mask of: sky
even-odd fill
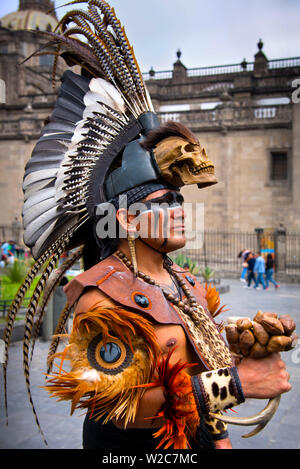
[[[171,70],[176,59],[176,51],[180,49],[182,53],[181,60],[187,68],[240,63],[244,58],[249,62],[254,61],[254,55],[257,51],[257,42],[261,38],[264,44],[263,51],[269,59],[275,59],[300,56],[300,0],[294,0],[150,0],[107,0],[114,8],[121,22],[125,27],[130,43],[134,46],[134,50],[142,72],[148,72],[152,66],[155,70]],[[0,17],[18,9],[18,0],[0,0]],[[57,10],[58,18],[70,8],[83,8],[83,5],[64,7]],[[56,6],[63,5],[67,0],[55,0]]]

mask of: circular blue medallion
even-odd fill
[[[141,294],[135,294],[134,296],[134,300],[139,307],[145,308],[149,307],[149,301],[147,297]]]
[[[104,361],[107,363],[113,363],[119,360],[119,359],[121,355],[121,349],[118,344],[117,344],[113,342],[108,342],[104,347],[104,345],[100,348],[100,352],[99,352],[102,359]]]
[[[195,282],[193,278],[191,276],[187,275],[185,276],[189,283],[193,286],[195,286]]]

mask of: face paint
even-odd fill
[[[168,208],[173,208],[178,207],[183,205],[184,199],[182,195],[178,192],[172,191],[166,193],[159,197],[148,200],[142,203],[146,206],[148,210],[152,210],[152,205],[156,204],[155,205],[155,206],[159,205],[168,206]]]
[[[159,234],[164,238],[163,246],[165,245],[169,236],[169,210],[172,210],[181,207],[184,201],[183,196],[179,192],[171,191],[158,197],[142,202],[143,207],[139,214],[144,214],[147,212],[152,212],[153,216],[151,223],[152,223],[151,230],[151,237],[157,237],[157,232],[158,234],[160,220],[162,220],[162,233]]]

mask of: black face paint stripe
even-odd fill
[[[150,199],[146,201],[142,201],[146,206],[150,208],[152,203],[153,204],[166,204],[170,206],[174,206],[181,205],[183,204],[184,200],[183,196],[178,192],[169,192],[161,196],[156,198]]]

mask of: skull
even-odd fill
[[[186,185],[197,184],[199,188],[206,187],[218,183],[214,173],[214,164],[208,158],[204,149],[197,143],[192,143],[180,137],[169,137],[158,143],[154,151],[156,161],[162,176],[165,180],[176,187],[180,187]]]

